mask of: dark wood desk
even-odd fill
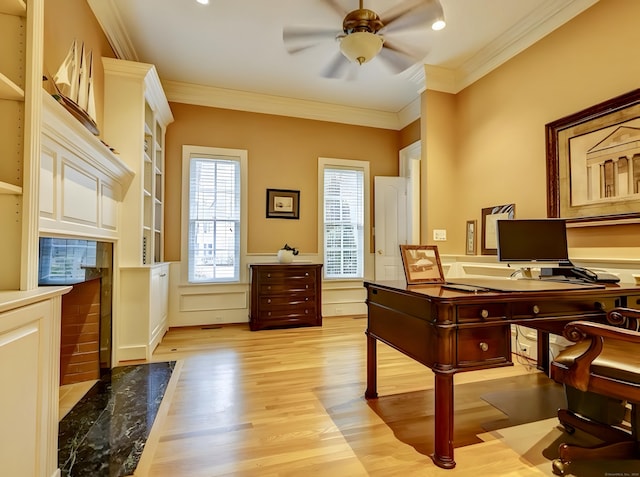
[[[519,324],[539,330],[538,354],[540,367],[548,371],[548,333],[560,332],[564,324],[573,320],[604,320],[608,310],[617,306],[628,306],[637,308],[640,303],[640,285],[615,285],[597,289],[492,292],[474,293],[450,290],[437,285],[407,285],[403,282],[366,282],[368,311],[367,342],[367,386],[365,394],[366,399],[377,398],[377,340],[381,341],[428,367],[435,373],[434,393],[435,411],[435,449],[431,456],[435,464],[446,469],[455,467],[453,447],[454,412],[453,375],[460,372],[512,365],[510,324]]]

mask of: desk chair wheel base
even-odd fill
[[[552,462],[552,470],[555,475],[564,475],[572,461],[577,460],[613,460],[632,459],[636,454],[636,442],[628,440],[611,444],[607,443],[592,447],[582,447],[566,444],[560,444],[559,449],[559,453],[560,457]]]
[[[563,462],[561,458],[560,460],[558,457],[558,459],[554,459],[552,463],[552,470],[554,475],[558,475],[561,476],[565,475],[566,469],[569,464],[570,463]]]

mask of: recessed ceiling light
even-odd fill
[[[204,5],[208,5],[209,4],[209,0],[195,0],[199,3]]]
[[[441,19],[436,21],[432,24],[432,29],[436,31],[437,31],[441,30],[445,28],[446,24],[444,20]]]

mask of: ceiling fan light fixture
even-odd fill
[[[381,36],[368,32],[353,32],[342,38],[340,44],[340,48],[343,55],[352,62],[358,63],[361,65],[369,61],[377,55],[382,48],[384,40]]]

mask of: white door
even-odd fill
[[[374,215],[375,225],[374,233],[375,253],[375,280],[404,280],[404,271],[398,245],[407,243],[407,193],[408,179],[404,177],[391,177],[375,176],[374,181],[374,201],[375,211]]]

